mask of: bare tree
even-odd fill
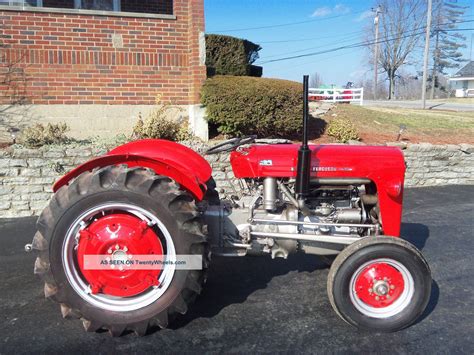
[[[396,97],[402,99],[407,100],[419,98],[419,94],[422,89],[422,81],[420,76],[411,74],[402,68],[399,71],[397,75],[397,80]]]
[[[13,122],[20,122],[22,119],[22,114],[13,110],[19,105],[26,103],[26,86],[27,78],[24,65],[24,57],[20,51],[8,51],[11,47],[8,41],[8,36],[3,33],[3,28],[0,27],[0,127],[0,131],[8,132],[17,128]]]
[[[379,2],[383,12],[380,18],[379,54],[378,59],[379,64],[385,74],[389,83],[388,99],[394,98],[397,73],[401,67],[409,63],[410,57],[414,52],[416,46],[424,31],[423,25],[426,14],[426,5],[424,0],[382,0]],[[371,47],[369,52],[373,52]]]
[[[312,88],[316,88],[320,87],[323,83],[323,80],[321,76],[318,72],[314,72],[311,76],[310,74],[310,79],[309,86]]]
[[[367,90],[364,88],[372,88],[374,87],[372,78],[368,78],[364,77],[360,78],[355,81],[355,86],[358,87],[363,87],[364,89],[364,100],[372,100],[374,97],[373,92],[370,91],[372,90]],[[386,86],[380,81],[378,81],[377,90],[375,97],[378,98],[386,98],[388,94]]]

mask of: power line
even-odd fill
[[[281,61],[300,58],[317,55],[338,51],[343,49],[352,48],[356,48],[376,44],[385,43],[396,40],[408,38],[413,36],[422,34],[425,32],[426,26],[422,26],[414,29],[402,32],[403,33],[411,32],[415,31],[419,29],[423,29],[423,31],[411,33],[410,35],[405,36],[395,37],[391,39],[386,39],[376,42],[375,41],[371,42],[364,41],[345,46],[342,46],[326,50],[298,55],[294,56],[290,56],[277,59],[267,60],[256,63],[257,64],[264,64]],[[448,29],[444,31],[464,31],[461,29]],[[469,20],[467,21],[460,21],[455,23],[474,22],[474,20]],[[315,48],[308,48],[299,51],[311,50]],[[451,24],[451,22],[449,23],[439,24],[442,25]],[[463,29],[468,30],[470,29]]]
[[[357,31],[351,32],[335,35],[320,37],[305,38],[289,39],[280,40],[268,41],[256,41],[260,44],[284,43],[294,42],[298,42],[316,40],[333,38],[347,36],[355,34],[367,32],[366,30],[359,30],[361,31]],[[465,21],[460,21],[458,22],[449,22],[443,24],[445,24],[461,23]],[[465,15],[462,17],[474,17],[474,15]]]
[[[320,37],[305,38],[293,39],[278,40],[272,41],[258,41],[259,44],[263,44],[282,43],[295,42],[310,41],[317,40],[328,39],[346,36],[352,35],[359,34],[366,32],[365,30],[362,30],[358,31],[346,33],[342,33],[342,34],[328,36]]]
[[[318,55],[322,54],[329,53],[345,49],[363,47],[361,46],[366,46],[378,43],[384,43],[399,39],[402,39],[414,36],[415,35],[421,34],[424,32],[420,32],[416,33],[413,33],[409,35],[397,37],[385,40],[381,40],[377,42],[360,42],[350,45],[337,47],[330,49],[322,51],[292,56],[271,60],[257,63],[260,64],[267,64],[267,63],[283,61],[287,60],[300,58]]]
[[[267,56],[264,58],[272,58],[288,54],[304,52],[305,51],[317,49],[322,48],[324,48],[328,46],[326,43],[326,45],[322,45],[314,47],[311,47],[294,51],[286,52]],[[348,36],[348,38],[342,41],[339,41],[339,43],[345,43],[350,42],[356,39],[359,35],[351,35],[353,36]]]
[[[293,22],[280,24],[253,27],[233,29],[220,30],[212,31],[213,32],[219,32],[221,33],[234,32],[252,30],[259,30],[264,29],[284,27],[297,25],[309,23],[316,22],[324,21],[333,19],[352,15],[356,15],[361,13],[365,11],[361,11],[357,12],[326,17],[324,18],[320,18],[309,20]]]
[[[309,64],[313,64],[317,63],[331,59],[347,55],[352,53],[356,53],[358,51],[356,50],[352,50],[352,51],[340,53],[341,54],[332,55],[314,60],[308,61],[301,63],[296,64],[289,67],[288,66],[282,67],[273,68],[273,70],[279,70],[277,71],[287,72],[292,70]]]

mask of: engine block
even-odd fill
[[[365,200],[370,202],[371,206],[365,205],[361,196],[375,196],[367,194],[363,184],[354,184],[355,181],[350,181],[346,184],[334,185],[313,184],[303,209],[292,196],[293,181],[288,179],[265,178],[258,180],[247,181],[241,186],[248,186],[248,191],[237,197],[221,200],[220,205],[209,206],[205,211],[212,247],[214,253],[228,255],[232,252],[236,255],[259,254],[267,253],[274,257],[285,257],[297,251],[322,255],[337,255],[343,247],[366,235],[378,234],[380,227],[375,214],[371,217],[370,213],[376,206],[377,196]]]

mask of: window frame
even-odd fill
[[[74,0],[75,9],[59,8],[43,7],[43,0],[37,0],[37,6],[0,5],[0,11],[22,11],[29,12],[52,13],[79,15],[122,17],[150,18],[155,19],[177,20],[177,16],[173,14],[156,14],[132,12],[121,12],[121,7],[120,0],[113,0],[113,11],[105,10],[93,10],[77,8],[76,5],[81,4],[81,0]],[[17,2],[20,0],[9,0],[9,3]]]

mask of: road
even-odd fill
[[[34,219],[0,220],[0,353],[74,353],[79,352],[112,353],[118,352],[209,353],[299,352],[310,353],[356,352],[373,353],[457,353],[472,354],[474,350],[474,237],[473,232],[474,186],[410,189],[406,191],[403,235],[422,250],[432,269],[434,281],[430,304],[421,319],[408,329],[392,334],[383,334],[360,331],[343,323],[332,310],[326,296],[326,279],[328,271],[314,256],[295,256],[286,261],[267,258],[215,259],[206,289],[193,308],[170,329],[155,332],[142,338],[130,334],[113,339],[106,333],[87,333],[83,331],[81,322],[62,320],[57,304],[44,300],[41,283],[32,273],[34,256],[23,252],[24,244],[30,242],[34,231]]]
[[[373,107],[397,107],[411,109],[422,109],[422,100],[380,100],[376,101],[370,100],[364,100],[364,106]],[[451,102],[440,100],[428,100],[426,103],[426,107],[430,109],[439,110],[464,111],[474,111],[474,103],[465,103]]]

